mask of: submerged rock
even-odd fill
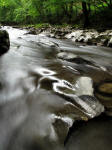
[[[0,56],[7,52],[9,49],[10,45],[9,36],[8,32],[4,30],[0,30]]]
[[[59,45],[56,43],[49,40],[45,40],[45,38],[43,42],[43,40],[40,40],[38,43],[39,46],[48,47],[55,48],[59,48]]]
[[[83,58],[73,53],[65,52],[61,52],[57,54],[57,57],[60,59],[66,60],[72,62],[79,64],[83,64],[94,65],[92,61],[91,63],[90,61]]]

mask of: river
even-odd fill
[[[74,43],[69,40],[62,40],[50,38],[44,34],[36,35],[27,34],[28,30],[22,30],[9,27],[3,27],[3,29],[7,30],[10,36],[11,46],[9,52],[0,58],[0,150],[65,150],[63,149],[70,150],[112,150],[112,143],[110,139],[112,139],[112,121],[111,117],[104,116],[93,119],[96,114],[97,108],[94,110],[93,106],[94,102],[92,104],[88,101],[84,101],[77,96],[77,91],[82,94],[87,85],[88,84],[84,83],[84,88],[80,88],[77,90],[77,81],[82,77],[88,77],[92,79],[94,86],[104,81],[112,81],[112,50],[111,48],[92,46]],[[70,52],[79,56],[91,62],[95,62],[95,65],[87,64],[79,64],[67,61],[57,58],[57,54],[64,51],[65,52]]]

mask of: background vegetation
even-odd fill
[[[1,23],[10,24],[37,24],[41,23],[60,24],[72,24],[77,27],[77,26],[90,27],[104,27],[111,28],[112,26],[112,0],[0,0],[0,21]]]

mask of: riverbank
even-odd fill
[[[68,39],[73,41],[74,42],[85,43],[83,44],[94,45],[101,46],[112,47],[112,29],[83,29],[75,28],[72,26],[68,25],[53,26],[46,24],[47,25],[42,25],[35,27],[37,26],[30,26],[22,27],[22,29],[26,29],[29,30],[28,34],[39,34],[43,33],[47,36],[51,38],[62,39]]]
[[[77,42],[86,45],[94,45],[99,46],[112,47],[112,29],[85,29],[65,24],[63,25],[58,25],[42,24],[38,24],[34,25],[28,25],[22,26],[24,25],[18,25],[14,26],[12,25],[13,28],[18,28],[23,30],[24,29],[28,30],[28,33],[26,34],[31,34],[36,35],[44,33],[47,37],[59,39],[68,39],[74,42]]]

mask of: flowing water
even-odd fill
[[[111,142],[110,140],[106,141],[107,138],[112,139],[112,123],[111,118],[107,119],[105,124],[105,119],[98,121],[98,119],[84,123],[82,126],[73,130],[73,135],[67,136],[70,128],[76,120],[87,120],[94,117],[93,109],[77,96],[76,87],[77,80],[81,77],[88,77],[92,78],[94,85],[96,85],[105,80],[112,81],[112,49],[103,47],[89,46],[83,46],[83,45],[74,43],[68,40],[61,40],[49,38],[44,34],[36,35],[25,34],[28,32],[25,30],[16,29],[9,27],[4,27],[9,33],[10,37],[11,45],[9,52],[0,58],[0,150],[60,150],[64,149],[73,150],[87,150],[91,149],[97,150],[100,148],[94,149],[94,141],[96,144],[99,139],[97,138],[96,142],[94,139],[97,134],[101,140],[99,141],[101,149],[103,150],[104,144],[110,145],[110,147],[106,146],[107,150],[112,146]],[[57,55],[60,51],[71,52],[78,55],[87,60],[94,63],[98,65],[78,64],[58,59]],[[64,142],[68,136],[67,142],[64,147]],[[83,88],[78,90],[83,93]],[[86,149],[91,142],[93,144]],[[98,134],[95,129],[95,128],[98,128]],[[85,89],[87,87],[86,82],[85,84]],[[84,137],[85,134],[86,140]],[[86,144],[86,148],[84,147]]]

